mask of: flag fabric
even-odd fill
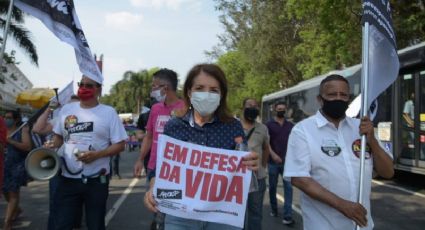
[[[74,83],[72,80],[68,85],[63,88],[58,94],[59,104],[62,106],[70,102],[71,98],[71,97],[74,93]],[[59,113],[59,110],[55,110],[53,113],[53,117],[57,117]],[[51,98],[50,101],[57,101],[57,100],[56,96],[55,96]]]
[[[62,106],[63,105],[67,103],[71,100],[71,96],[73,95],[73,82],[72,80],[69,84],[59,91],[61,92],[58,93],[59,102]],[[27,122],[27,123],[32,124],[36,122],[38,118],[45,110],[49,108],[49,105],[50,101],[57,101],[57,100],[56,96],[54,96],[50,99],[49,103],[47,103],[41,108],[32,115]],[[54,117],[56,117],[58,115],[59,111],[57,110],[55,110],[53,116]]]
[[[369,108],[374,100],[387,88],[396,80],[399,70],[399,61],[397,53],[396,41],[396,37],[393,29],[393,25],[391,15],[391,8],[388,0],[363,0],[363,13],[362,22],[363,26],[367,21],[370,25],[369,38],[362,38],[365,39],[369,39],[369,57],[368,68],[369,66],[368,77],[367,108]]]
[[[49,30],[53,32],[59,39],[74,47],[77,62],[80,70],[84,75],[101,84],[103,81],[103,77],[97,64],[92,54],[82,29],[75,10],[74,4],[72,0],[36,0],[38,1],[30,0],[15,0],[15,6],[27,13],[41,20]]]

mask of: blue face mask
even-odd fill
[[[13,127],[14,123],[15,123],[13,119],[7,118],[5,120],[6,127],[9,128]]]

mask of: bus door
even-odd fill
[[[401,75],[399,78],[400,81],[398,95],[398,113],[399,125],[398,134],[395,138],[397,139],[400,152],[397,162],[403,165],[412,167],[425,168],[425,69],[410,71]]]

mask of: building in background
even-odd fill
[[[0,108],[5,109],[13,109],[17,108],[16,102],[16,98],[19,93],[25,90],[32,88],[33,86],[32,82],[28,79],[14,63],[10,63],[4,62],[3,66],[0,70],[0,96],[2,100],[0,100]]]

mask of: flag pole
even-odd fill
[[[3,59],[5,51],[6,44],[8,32],[9,30],[11,18],[14,1],[15,0],[10,0],[10,2],[6,19],[6,22],[3,35],[3,42],[0,53],[0,70],[1,68],[3,63]]]
[[[367,116],[368,111],[367,104],[368,95],[369,61],[369,26],[370,28],[369,22],[365,22],[363,29],[362,44],[362,65],[361,96],[362,94],[361,101],[361,116],[363,117]],[[365,133],[361,137],[361,144],[360,167],[360,173],[358,197],[358,203],[363,204],[363,196],[364,178],[365,156],[366,146],[367,142]],[[356,230],[360,230],[360,226],[356,224]]]

